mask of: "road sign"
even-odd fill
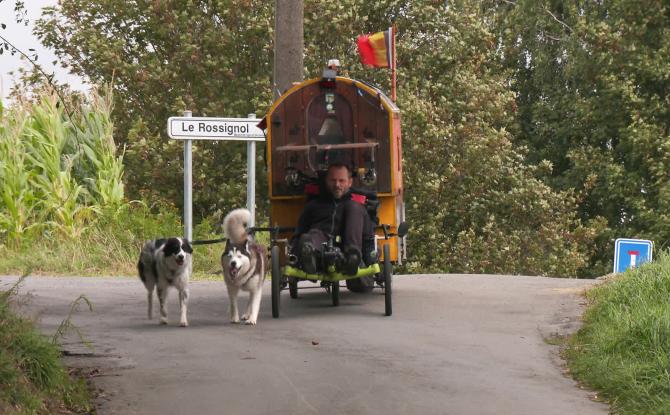
[[[192,117],[192,111],[186,110],[183,117],[169,117],[167,125],[167,131],[170,138],[184,140],[184,237],[192,241],[192,140],[208,140],[245,141],[247,145],[247,207],[251,214],[249,225],[253,227],[255,223],[255,179],[256,141],[265,141],[265,133],[257,127],[259,121],[253,113],[248,114],[248,118],[230,118]]]
[[[614,273],[618,273],[626,271],[629,268],[635,268],[639,266],[643,263],[652,261],[652,251],[653,245],[652,241],[647,240],[618,238],[615,242],[614,267]]]
[[[225,118],[203,117],[170,117],[168,120],[168,136],[174,139],[218,140],[247,141],[265,141],[264,131],[257,127],[259,119],[253,118]]]

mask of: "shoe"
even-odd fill
[[[331,246],[329,247],[325,247],[322,256],[322,261],[323,267],[326,271],[332,267],[337,270],[341,270],[341,265],[344,260],[342,253],[338,247]]]
[[[364,259],[364,263],[366,267],[374,264],[379,262],[379,256],[376,250],[371,250],[368,254]]]
[[[361,256],[358,250],[352,247],[345,249],[344,256],[344,260],[342,264],[342,273],[349,275],[356,275],[358,272],[359,266],[361,263]]]
[[[300,263],[301,261],[303,271],[309,274],[317,274],[317,261],[314,248],[308,241],[302,245],[300,255]]]

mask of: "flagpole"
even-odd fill
[[[391,88],[392,102],[396,102],[397,98],[396,93],[396,53],[395,38],[396,26],[394,23],[391,28],[391,58],[392,62],[391,79]]]

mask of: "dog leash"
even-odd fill
[[[250,227],[246,229],[247,234],[252,235],[257,232],[269,232],[275,236],[280,232],[292,232],[296,229],[293,227]],[[224,237],[221,238],[205,240],[197,240],[191,241],[191,245],[202,245],[213,244],[227,241],[228,238]]]
[[[227,238],[223,237],[225,238],[211,239],[207,240],[203,240],[191,241],[191,244],[194,245],[204,245],[218,243],[223,242],[227,240]]]

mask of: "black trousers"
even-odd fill
[[[335,236],[339,235],[341,239],[339,246],[344,250],[355,248],[359,254],[368,256],[374,245],[374,230],[369,216],[363,204],[350,200],[342,202],[343,215],[341,224],[339,224],[339,229],[335,229]],[[298,240],[295,252],[299,252],[305,243],[309,243],[319,252],[323,252],[324,244],[328,243],[331,235],[319,228],[313,228],[301,235]],[[374,278],[369,276],[348,280],[346,280],[347,288],[352,291],[359,292],[369,292],[374,286]]]
[[[337,244],[343,249],[347,249],[352,247],[357,249],[359,253],[368,254],[369,242],[374,243],[374,231],[371,220],[365,208],[362,204],[351,200],[343,201],[341,206],[342,212],[340,223],[334,224],[333,236],[340,236],[341,241]],[[323,230],[324,226],[312,228],[304,234],[300,235],[298,245],[294,248],[299,248],[306,242],[310,242],[315,249],[320,250],[324,243],[328,242],[329,238],[329,233]]]

